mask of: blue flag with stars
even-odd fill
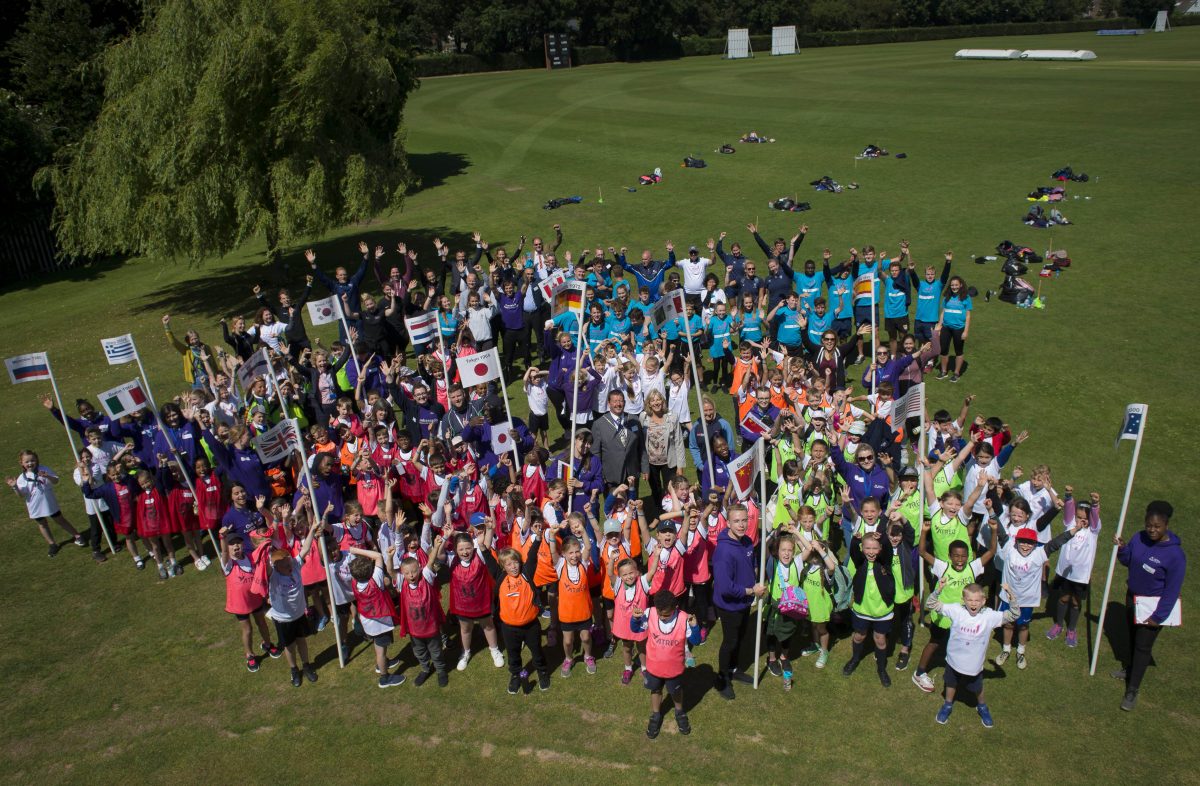
[[[1136,440],[1140,438],[1147,405],[1134,403],[1127,407],[1119,436],[1113,446],[1118,447],[1121,440]]]

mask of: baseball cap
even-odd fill
[[[677,533],[678,528],[675,522],[671,521],[659,523],[657,530],[659,532],[664,532]]]
[[[621,534],[622,530],[621,524],[615,519],[610,518],[605,521],[603,532],[605,536],[612,534]]]
[[[694,245],[689,247],[689,253],[696,252],[698,252],[698,248]]]
[[[912,466],[906,466],[901,471],[899,476],[903,479],[916,479],[919,477],[919,473],[916,467]]]
[[[1015,538],[1019,541],[1028,541],[1036,543],[1038,541],[1038,537],[1037,533],[1033,528],[1023,527],[1017,531]]]

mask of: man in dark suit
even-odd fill
[[[629,483],[631,498],[636,496],[642,449],[642,429],[638,420],[624,413],[625,397],[621,391],[611,391],[607,398],[608,412],[594,421],[592,431],[596,454],[601,460],[603,476],[607,491],[623,483]]]

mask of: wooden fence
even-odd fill
[[[44,274],[71,268],[82,262],[82,260],[60,256],[56,240],[50,226],[50,215],[48,211],[18,214],[5,218],[0,224],[0,273],[7,281],[32,279]]]

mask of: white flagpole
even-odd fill
[[[79,450],[76,446],[70,427],[67,421],[66,416],[47,352],[46,357],[47,370],[54,396],[70,446],[73,463],[78,461]],[[92,503],[102,531],[109,546],[111,553],[116,554],[116,548],[105,524],[104,515],[99,509],[98,500],[93,500]],[[85,512],[88,500],[84,495]]]
[[[512,415],[507,392],[507,384],[503,372],[502,365],[498,351],[492,350],[496,353],[496,357],[500,378],[501,391],[504,403],[510,430],[515,431]],[[513,455],[514,466],[514,470],[520,472],[520,459],[516,440],[514,439],[512,443],[511,451]]]
[[[690,321],[686,313],[686,301],[682,315],[688,347],[698,408],[697,421],[700,425],[705,445],[710,488],[715,486],[715,471],[713,465],[713,457],[708,430],[704,423],[703,410],[703,401],[701,393],[701,378],[698,371],[691,335]]]
[[[146,393],[153,416],[168,445],[172,458],[180,470],[185,483],[192,495],[194,508],[198,503],[198,497],[188,468],[185,467],[177,452],[168,430],[162,420],[138,351],[131,334],[130,341],[141,377],[146,389]],[[222,556],[222,551],[211,529],[207,531],[223,571],[226,565]],[[172,543],[172,552],[174,548]]]
[[[877,343],[876,316],[875,284],[876,280],[873,273],[870,280],[870,302],[872,345],[871,357],[868,364],[876,362]],[[872,371],[871,390],[872,395],[876,395],[876,380],[877,374]]]
[[[287,417],[287,406],[282,394],[280,386],[276,384],[275,388],[280,405],[285,417],[290,423],[296,434],[297,444],[296,449],[300,455],[302,466],[302,475],[307,485],[314,518],[323,522],[324,518],[323,511],[319,510],[314,487],[309,468],[307,452],[304,447],[304,440],[297,423],[292,419]],[[345,668],[345,662],[333,586],[333,582],[328,554],[324,539],[324,532],[322,531],[319,542],[327,583],[329,612],[334,629],[336,647],[340,668]],[[275,373],[272,364],[271,375]]]
[[[1122,533],[1132,489],[1143,436],[1145,432],[1148,415],[1148,405],[1144,405],[1141,417],[1141,422],[1133,453],[1129,472],[1115,537],[1120,537]],[[1116,561],[1118,549],[1114,542],[1111,555],[1100,612],[1097,632],[1088,676],[1094,676],[1097,666],[1100,644],[1104,635],[1104,624]]]
[[[435,314],[437,322],[437,333],[442,367],[443,365],[443,376],[446,388],[446,407],[450,406],[448,398],[450,382],[449,371],[449,358],[447,354],[441,328],[440,309],[435,309]],[[435,402],[439,401],[435,389]]]
[[[346,318],[343,303],[340,297],[335,296],[334,300],[337,305],[339,319],[345,331],[347,347],[356,370],[356,377],[361,375],[362,371],[359,365],[355,351],[354,340],[351,335],[350,327]],[[439,335],[440,333],[440,323],[439,325]]]
[[[925,476],[926,439],[925,408],[923,399],[920,414],[920,428],[917,445],[918,455],[917,459],[918,475],[919,515],[916,536],[919,540],[925,517],[926,493],[924,484]],[[924,610],[924,579],[925,565],[923,560],[918,560],[918,598],[921,604],[921,609]]]
[[[572,382],[573,394],[570,414],[571,420],[571,431],[570,435],[568,468],[571,476],[571,480],[575,479],[577,472],[575,466],[575,447],[577,424],[576,410],[578,405],[579,377],[583,339],[583,312],[581,307],[580,312],[576,314],[577,322],[576,356]],[[567,511],[569,515],[573,511],[573,501],[575,493],[568,480],[567,496],[568,502]]]
[[[759,522],[758,531],[760,542],[759,581],[765,583],[766,551],[766,544],[767,534],[765,513],[766,491],[766,474],[765,451],[764,447],[765,437],[761,434],[756,443],[757,456],[756,460],[759,465],[760,497],[758,503],[758,512]],[[757,690],[759,682],[759,660],[761,656],[761,651],[763,623],[763,607],[768,599],[765,597],[758,600],[755,642],[755,656],[753,662],[753,688]]]

